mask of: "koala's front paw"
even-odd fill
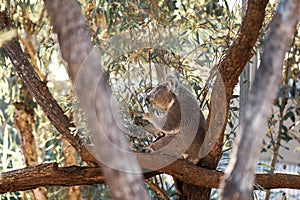
[[[189,161],[196,165],[200,160],[199,158],[191,159],[193,158],[188,158],[188,162]]]
[[[190,156],[186,153],[182,153],[180,158],[182,159],[186,159]]]
[[[144,114],[143,117],[144,120],[150,121],[150,112],[149,114],[148,112]]]
[[[139,116],[134,116],[133,119],[133,124],[141,126],[143,125],[143,116],[141,115]]]

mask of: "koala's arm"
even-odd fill
[[[147,149],[149,152],[153,152],[161,149],[167,145],[174,139],[175,135],[168,135],[163,137],[162,137],[158,139],[150,145]]]
[[[147,113],[143,116],[143,120],[144,119],[148,121],[159,131],[164,133],[168,135],[174,135],[178,133],[179,132],[179,128],[177,129],[168,130],[164,127],[166,127],[167,119],[167,115],[165,114],[162,116],[157,116],[156,114],[152,115],[151,115],[148,113]]]
[[[163,130],[163,127],[164,123],[162,123],[166,120],[164,120],[164,116],[157,116],[156,114],[152,115],[149,114],[151,113],[145,113],[145,116],[144,114],[143,119],[147,120],[148,121],[159,131],[163,132],[162,128]]]

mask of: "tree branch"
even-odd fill
[[[59,168],[56,163],[51,163],[47,164],[43,164],[12,171],[1,174],[0,179],[0,193],[19,191],[32,189],[42,186],[40,185],[49,186],[59,185],[62,186],[85,185],[103,183],[104,179],[102,169],[99,167],[91,167],[93,168],[75,166]]]
[[[247,63],[253,55],[253,48],[259,36],[260,32],[265,16],[265,10],[268,0],[252,0],[248,1],[247,10],[237,37],[222,60],[218,63],[215,84],[213,87],[211,101],[211,107],[207,124],[208,128],[207,135],[213,138],[217,136],[219,139],[217,143],[213,149],[202,161],[203,164],[211,167],[216,167],[222,154],[224,132],[226,127],[230,101],[235,87],[239,80],[239,76]],[[209,128],[212,124],[214,125],[211,131]],[[213,123],[219,122],[219,124],[213,124]]]
[[[204,143],[206,151],[210,150],[209,153],[206,153],[200,162],[200,166],[206,166],[211,169],[216,169],[219,161],[221,159],[224,141],[224,134],[226,127],[230,102],[234,88],[239,81],[239,77],[246,64],[253,55],[253,49],[261,30],[265,16],[265,9],[269,0],[252,0],[248,1],[246,13],[241,25],[238,36],[228,50],[222,60],[221,59],[217,66],[217,72],[212,76],[216,76],[211,95],[210,109],[207,121],[206,134]],[[186,197],[191,193],[190,200],[194,195],[197,200],[198,196],[202,196],[201,199],[208,199],[210,195],[211,191],[205,187],[201,188],[189,187],[188,185]]]
[[[38,165],[3,173],[0,176],[0,194],[18,191],[28,190],[43,186],[64,186],[87,185],[105,183],[105,179],[103,175],[103,171],[101,167],[84,167],[80,166],[58,167],[56,163],[50,163]],[[184,180],[182,181],[190,180],[189,183],[200,186],[209,186],[213,188],[218,188],[220,181],[224,175],[223,173],[214,170],[210,170],[196,166],[182,160],[178,160],[171,166],[161,170],[162,172],[169,173],[177,179]],[[265,189],[287,188],[296,189],[300,189],[300,175],[296,175],[277,173],[275,174],[256,174],[256,184]],[[161,173],[159,172],[152,172],[150,173],[143,173],[146,179]],[[183,172],[180,169],[189,169]]]
[[[80,155],[83,160],[89,163],[98,163],[99,161],[92,156],[85,147],[79,137],[80,133],[76,135],[72,135],[70,131],[70,127],[75,127],[75,124],[71,122],[69,118],[64,114],[64,112],[52,95],[45,83],[41,81],[40,77],[37,74],[28,60],[21,47],[16,37],[11,40],[6,42],[3,47],[7,55],[10,59],[13,65],[15,70],[21,78],[23,82],[28,88],[52,124],[62,135],[76,150]],[[5,12],[0,12],[0,27],[8,29],[12,28],[12,24],[10,19]]]

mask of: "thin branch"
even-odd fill
[[[169,199],[165,193],[159,186],[155,184],[150,180],[146,180],[146,182],[151,189],[164,200],[168,200]]]

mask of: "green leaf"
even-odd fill
[[[141,3],[139,6],[140,10],[141,9],[149,8],[151,6],[147,3]]]
[[[239,95],[232,95],[232,98],[231,99],[239,98]]]
[[[230,110],[233,111],[239,111],[239,108],[237,107],[230,107]]]
[[[282,125],[281,128],[281,133],[286,134],[288,133],[288,128],[284,125]]]
[[[171,22],[178,16],[176,15],[172,16],[169,20],[169,22]]]
[[[295,117],[294,112],[290,111],[289,111],[284,115],[283,120],[287,120],[289,118],[293,121],[291,122],[295,122]]]

